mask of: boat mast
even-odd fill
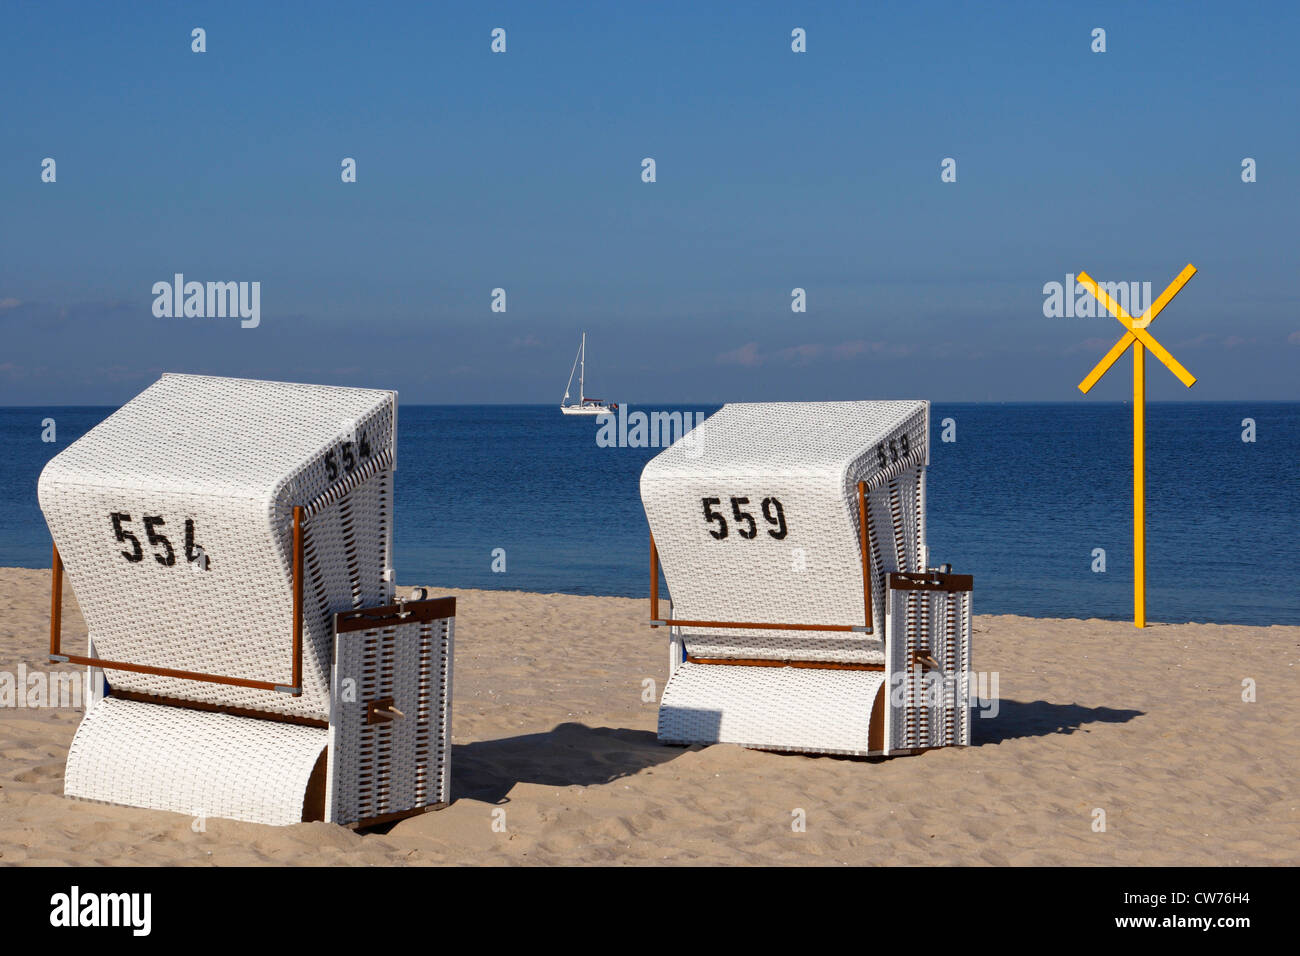
[[[575,355],[575,361],[571,371],[570,377],[567,383],[562,401],[560,406],[564,407],[570,398],[570,391],[573,377],[577,370],[578,363],[581,353],[581,348],[579,353]]]
[[[585,404],[584,390],[585,370],[585,332],[583,332],[580,353],[581,359],[579,380],[580,378],[580,398],[579,407]]]

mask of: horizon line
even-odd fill
[[[617,402],[620,408],[656,406],[660,407],[687,406],[722,406],[728,404],[839,402],[870,401],[893,401],[898,399],[774,399],[768,400],[710,401],[657,401]],[[1131,406],[1131,400],[1088,400],[1081,397],[1076,399],[1027,400],[1023,399],[993,400],[926,400],[932,405],[1073,405],[1077,404]],[[1147,400],[1145,405],[1220,405],[1250,403],[1263,404],[1300,404],[1300,397],[1289,399],[1266,399],[1246,398],[1224,399],[1177,399]],[[494,407],[560,408],[555,402],[460,402],[456,403],[411,401],[402,403],[403,407],[475,408]],[[119,408],[126,403],[31,403],[27,404],[0,404],[0,410],[23,409],[93,408]]]

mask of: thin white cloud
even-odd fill
[[[915,354],[919,350],[914,345],[875,341],[853,340],[830,346],[820,343],[807,343],[783,348],[771,353],[762,352],[756,342],[750,342],[717,356],[718,364],[734,364],[746,367],[756,367],[767,363],[789,365],[806,366],[827,357],[835,361],[842,361],[865,355],[885,355],[897,357]]]
[[[819,344],[805,344],[782,349],[775,353],[775,359],[781,362],[791,364],[806,365],[818,358],[824,353],[825,347]]]
[[[888,343],[881,341],[852,340],[841,343],[832,347],[830,351],[832,359],[841,360],[848,359],[861,355],[868,354],[898,356],[904,356],[914,354],[917,350],[915,346],[907,344]]]
[[[747,367],[756,367],[762,364],[763,358],[759,355],[757,343],[749,342],[733,350],[720,354],[717,358],[718,364],[735,364]]]
[[[1066,348],[1065,354],[1071,354],[1081,352],[1095,352],[1099,350],[1103,355],[1107,351],[1114,345],[1115,339],[1091,338]]]

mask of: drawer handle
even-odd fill
[[[913,661],[921,666],[926,670],[936,670],[943,674],[943,666],[928,652],[918,652],[913,655]]]
[[[366,719],[366,724],[384,723],[405,717],[404,713],[395,706],[393,698],[383,698],[367,702]]]

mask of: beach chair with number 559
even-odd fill
[[[651,533],[651,625],[669,629],[670,677],[659,702],[660,740],[680,744],[730,742],[754,748],[858,755],[891,754],[969,743],[970,577],[930,567],[925,540],[925,470],[929,462],[929,405],[922,401],[729,404],[649,462],[641,475],[641,494]],[[660,614],[659,563],[672,598],[670,614]]]

